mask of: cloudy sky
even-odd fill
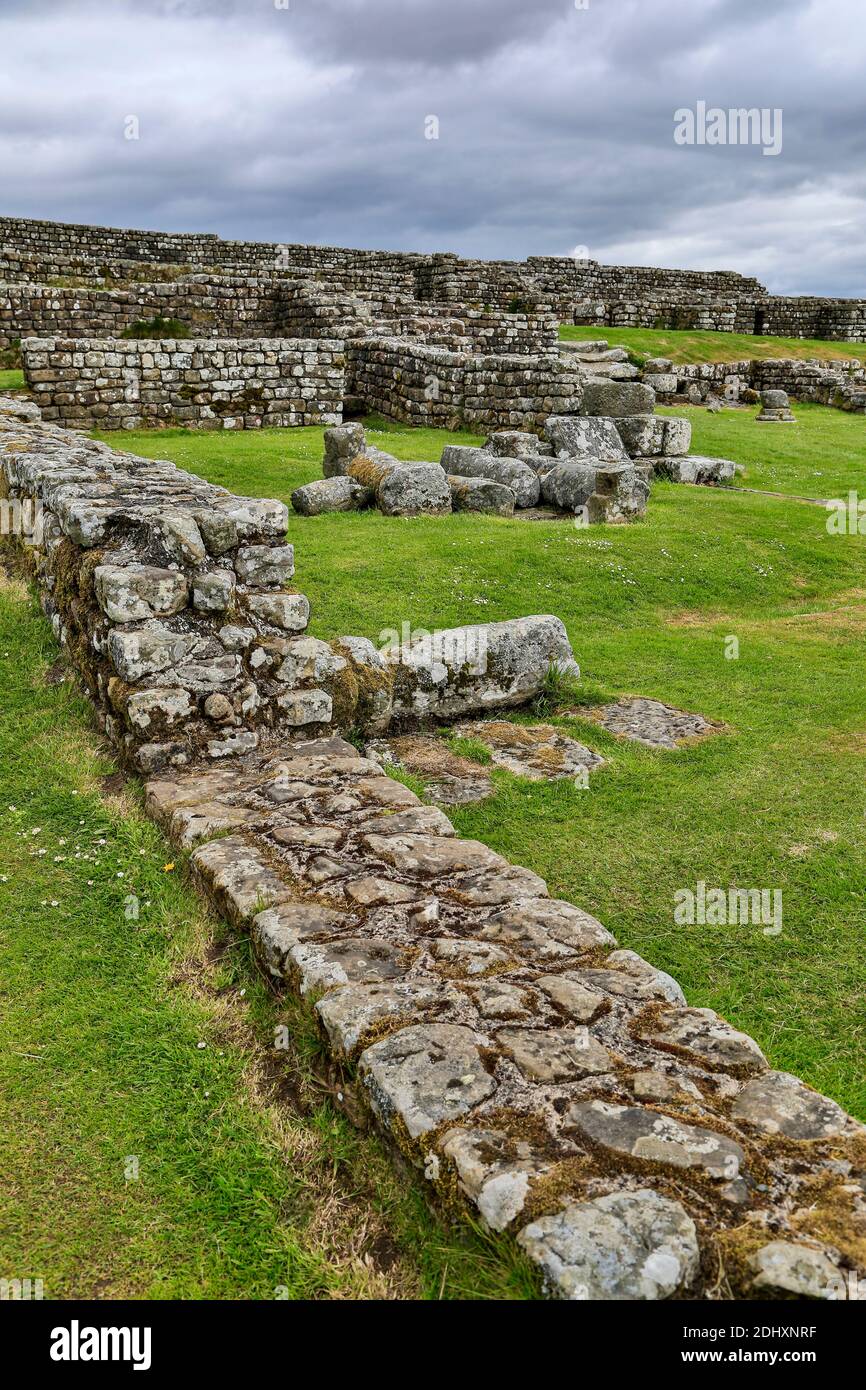
[[[49,0],[0,0],[0,212],[82,222],[216,232],[227,237],[441,251],[494,258],[567,253],[579,245],[604,262],[734,269],[758,276],[776,292],[866,295],[866,11],[863,0]],[[674,141],[674,112],[702,101],[710,108],[779,108],[783,114],[782,153],[766,157],[759,145],[680,145]]]

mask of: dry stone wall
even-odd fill
[[[326,340],[146,340],[30,338],[22,345],[26,380],[46,420],[75,428],[128,429],[171,424],[210,429],[329,424],[341,420],[345,387],[345,359],[342,342]]]

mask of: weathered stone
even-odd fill
[[[515,504],[515,494],[512,488],[485,478],[461,477],[450,475],[447,480],[451,491],[452,507],[453,511],[473,511],[507,517],[513,515]]]
[[[326,479],[339,475],[345,475],[352,460],[364,451],[366,444],[365,430],[361,424],[352,422],[324,430],[324,440],[325,450],[323,464],[323,474]]]
[[[606,1008],[607,1002],[604,994],[586,987],[578,973],[574,972],[558,975],[546,975],[538,978],[533,984],[539,989],[576,1022],[585,1024],[593,1021]]]
[[[561,458],[577,457],[581,461],[587,457],[597,461],[628,463],[628,457],[615,422],[609,419],[585,416],[550,416],[545,423],[545,433],[552,446],[555,455]]]
[[[681,711],[657,701],[638,697],[626,697],[614,703],[589,710],[588,714],[609,731],[645,744],[650,747],[675,748],[689,741],[720,732],[723,726],[698,715]]]
[[[207,842],[193,853],[190,862],[194,870],[234,922],[244,922],[266,908],[287,900],[292,896],[290,888],[253,847],[238,836]]]
[[[251,594],[246,597],[246,603],[249,610],[268,624],[285,631],[296,632],[305,630],[309,620],[310,608],[308,599],[301,594],[275,593],[273,594]]]
[[[733,461],[699,455],[686,455],[681,457],[665,457],[655,461],[657,473],[675,482],[702,485],[728,484],[734,478],[737,466]]]
[[[479,1039],[466,1027],[447,1024],[432,1024],[407,1028],[372,1046],[361,1055],[359,1069],[376,1112],[386,1125],[397,1115],[413,1140],[446,1121],[456,1119],[470,1111],[494,1092],[496,1084],[483,1066],[479,1050]]]
[[[794,422],[795,418],[791,410],[788,395],[784,390],[772,389],[763,389],[761,393],[761,410],[756,418],[756,422]]]
[[[503,457],[523,459],[536,456],[547,446],[542,444],[537,435],[522,431],[507,430],[492,432],[484,442],[484,450]]]
[[[294,547],[290,545],[280,546],[252,545],[240,547],[237,552],[235,561],[238,578],[243,583],[258,588],[281,587],[294,575]]]
[[[613,952],[608,956],[603,969],[591,969],[584,972],[584,978],[597,988],[613,994],[636,1000],[651,999],[664,999],[674,1004],[685,1005],[686,1001],[682,990],[677,981],[667,973],[655,968],[634,952],[623,950]]]
[[[223,614],[232,606],[236,582],[234,573],[227,570],[199,571],[195,574],[193,582],[193,605],[197,610],[207,613]]]
[[[431,951],[435,959],[442,962],[456,973],[470,977],[499,970],[511,964],[511,958],[504,950],[481,941],[441,938],[430,942]]]
[[[732,1108],[732,1117],[769,1134],[781,1134],[791,1139],[806,1140],[837,1137],[852,1131],[852,1121],[835,1102],[809,1088],[797,1078],[787,1073],[770,1071],[749,1082],[739,1094]]]
[[[270,973],[277,979],[286,979],[289,974],[289,954],[295,946],[311,939],[333,936],[343,931],[352,919],[343,914],[313,902],[293,902],[287,901],[274,908],[270,908],[256,915],[252,924],[252,934],[263,961]]]
[[[560,900],[541,899],[524,901],[507,907],[493,915],[482,930],[481,935],[486,939],[520,946],[542,958],[557,957],[588,951],[600,946],[616,945],[615,939],[596,919],[569,903]]]
[[[524,725],[501,721],[472,721],[457,725],[454,730],[457,736],[480,742],[491,751],[493,763],[530,780],[559,780],[575,778],[583,771],[588,771],[604,764],[604,758],[551,725]]]
[[[419,717],[435,714],[451,716],[522,703],[541,690],[551,669],[577,677],[579,673],[563,623],[553,616],[545,615],[496,623],[444,630],[420,637],[382,653],[394,674],[394,714]]]
[[[686,1124],[654,1111],[593,1100],[573,1104],[567,1113],[565,1125],[586,1139],[609,1151],[642,1161],[680,1169],[696,1169],[711,1179],[730,1181],[739,1177],[746,1156],[740,1145],[725,1136],[695,1125]]]
[[[644,1034],[655,1042],[691,1051],[710,1065],[741,1072],[757,1072],[767,1070],[767,1062],[755,1041],[745,1034],[734,1029],[710,1009],[681,1008],[670,1010],[660,1015]]]
[[[509,1029],[500,1031],[497,1036],[499,1044],[527,1079],[548,1083],[578,1080],[590,1075],[601,1074],[612,1070],[613,1062],[607,1050],[583,1026],[570,1029]]]
[[[288,951],[289,960],[299,973],[301,994],[324,991],[349,982],[360,983],[396,979],[405,974],[406,966],[400,949],[384,941],[376,939],[347,938],[328,944],[302,941]]]
[[[126,566],[100,565],[94,570],[94,587],[99,604],[111,622],[127,623],[176,614],[187,605],[189,586],[184,575],[176,571],[138,564]]]
[[[452,511],[451,492],[445,470],[437,463],[415,462],[405,464],[387,473],[376,489],[376,502],[381,511],[387,516],[415,516],[423,514],[441,515]]]
[[[277,697],[277,702],[280,712],[280,718],[286,723],[295,727],[318,723],[329,723],[332,715],[332,698],[326,691],[319,689],[302,689],[288,692]]]
[[[372,505],[375,497],[374,492],[350,477],[340,474],[311,482],[296,489],[291,494],[291,502],[295,511],[304,515],[313,516],[325,513],[361,510]]]
[[[523,1141],[515,1141],[502,1132],[488,1129],[449,1131],[442,1145],[442,1152],[455,1166],[461,1188],[475,1203],[487,1227],[495,1231],[505,1230],[522,1212],[533,1180],[545,1176],[551,1165],[532,1152],[530,1145]]]
[[[468,446],[449,445],[444,448],[440,464],[447,474],[465,478],[484,478],[510,488],[514,494],[516,508],[534,507],[537,503],[540,493],[539,479],[535,471],[521,458],[509,458],[480,449]]]
[[[458,996],[438,982],[398,981],[393,983],[359,984],[333,990],[315,1006],[337,1055],[350,1056],[372,1029],[381,1029],[383,1024],[415,1023],[427,1013],[439,1011]]]
[[[131,723],[137,730],[148,730],[154,725],[161,727],[185,722],[194,714],[194,705],[187,690],[177,688],[153,688],[148,690],[132,693],[127,702],[127,715]]]
[[[647,1189],[630,1192],[615,1193],[584,1203],[570,1205],[558,1213],[543,1217],[523,1229],[517,1238],[521,1246],[542,1269],[551,1294],[568,1300],[651,1301],[668,1298],[692,1285],[699,1269],[699,1249],[695,1225],[680,1204]]]
[[[193,653],[201,641],[196,635],[186,632],[175,632],[154,620],[148,626],[128,631],[113,630],[109,635],[108,647],[113,664],[119,675],[127,682],[134,683],[182,664],[185,658]]]
[[[756,1273],[752,1285],[753,1290],[797,1297],[834,1301],[844,1297],[844,1281],[837,1266],[824,1252],[807,1245],[779,1240],[765,1245],[749,1258],[749,1264]]]
[[[655,402],[655,394],[650,387],[635,381],[614,381],[597,378],[589,378],[584,383],[581,413],[588,416],[603,416],[620,417],[652,414]]]

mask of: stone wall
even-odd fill
[[[307,600],[285,586],[294,566],[282,504],[237,498],[176,469],[25,418],[33,408],[0,404],[0,477],[5,503],[36,498],[46,511],[25,549],[55,631],[123,758],[148,772],[145,807],[190,859],[196,882],[236,928],[248,930],[273,981],[309,1003],[348,1113],[372,1118],[452,1217],[465,1215],[517,1243],[554,1297],[572,1300],[843,1298],[865,1277],[866,1134],[836,1103],[771,1067],[755,1042],[708,1009],[689,1008],[676,981],[618,943],[602,923],[570,902],[550,898],[545,881],[473,840],[459,839],[449,819],[331,731],[331,721],[376,729],[388,716],[389,681],[360,638],[326,643],[305,636]],[[492,625],[494,681],[524,699],[528,688],[511,663],[530,645],[540,669],[571,651],[555,618]],[[423,683],[442,663],[413,656],[400,667],[404,706],[441,712],[450,706]],[[466,702],[463,676],[450,687]]]
[[[356,340],[347,345],[347,393],[365,403],[366,408],[414,425],[477,429],[504,427],[539,429],[548,415],[569,413],[579,406],[582,376],[579,368],[560,353],[532,355],[482,355],[438,348],[399,338]]]
[[[21,345],[26,381],[47,420],[76,428],[128,429],[171,424],[208,429],[274,427],[340,422],[345,391],[345,360],[342,342],[327,340],[145,340],[29,338]]]
[[[172,281],[134,284],[107,290],[94,286],[49,286],[33,283],[0,283],[0,348],[27,337],[101,338],[120,337],[138,321],[148,323],[157,317],[181,322],[192,336],[220,338],[266,338],[295,335],[282,333],[282,288],[279,280],[199,275]]]
[[[692,396],[697,400],[706,399],[709,394],[737,399],[744,390],[761,391],[767,389],[783,390],[798,400],[831,406],[856,413],[866,413],[866,370],[859,359],[841,359],[837,362],[822,362],[817,360],[765,359],[760,358],[718,363],[674,365],[664,377],[652,376],[651,381],[669,380],[671,389],[661,393],[660,400],[668,403]]]

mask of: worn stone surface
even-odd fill
[[[852,1120],[835,1102],[806,1086],[797,1078],[787,1073],[770,1071],[748,1083],[735,1100],[731,1113],[733,1117],[768,1134],[780,1134],[792,1139],[805,1140],[834,1137],[851,1132]]]
[[[495,1083],[484,1067],[479,1048],[480,1040],[468,1029],[455,1025],[434,1024],[407,1028],[368,1049],[361,1057],[360,1070],[375,1110],[386,1121],[393,1114],[398,1114],[410,1137],[416,1138],[448,1121],[459,1118],[472,1110],[495,1090]]]
[[[678,710],[659,701],[640,697],[624,697],[614,703],[585,711],[588,718],[594,719],[609,731],[649,746],[672,749],[692,741],[720,732],[724,726],[699,715]]]
[[[487,478],[464,477],[449,475],[448,481],[451,492],[453,511],[476,511],[488,514],[509,517],[513,515],[516,501],[514,490],[510,487]]]
[[[697,1169],[708,1178],[729,1181],[739,1178],[746,1157],[742,1147],[726,1136],[700,1127],[684,1124],[668,1116],[646,1109],[613,1105],[602,1100],[576,1103],[568,1112],[566,1124],[588,1140],[608,1150],[646,1163],[680,1169]]]
[[[489,749],[494,764],[531,780],[561,780],[575,777],[583,770],[589,771],[604,764],[604,758],[550,724],[530,726],[492,720],[463,722],[455,726],[455,735],[479,742]]]
[[[291,500],[294,510],[304,515],[313,516],[329,512],[362,510],[373,503],[375,495],[373,491],[340,472],[304,485],[292,491]],[[327,436],[331,431],[325,431]]]
[[[810,1299],[837,1301],[844,1285],[837,1265],[821,1250],[810,1246],[784,1241],[773,1241],[759,1249],[748,1261],[755,1272],[752,1289],[760,1296],[771,1294]]]
[[[681,1205],[646,1188],[638,1191],[607,1195],[586,1203],[571,1205],[524,1228],[518,1236],[519,1243],[541,1267],[553,1296],[569,1300],[656,1301],[687,1289],[693,1283],[699,1268],[699,1247],[695,1225]]]

